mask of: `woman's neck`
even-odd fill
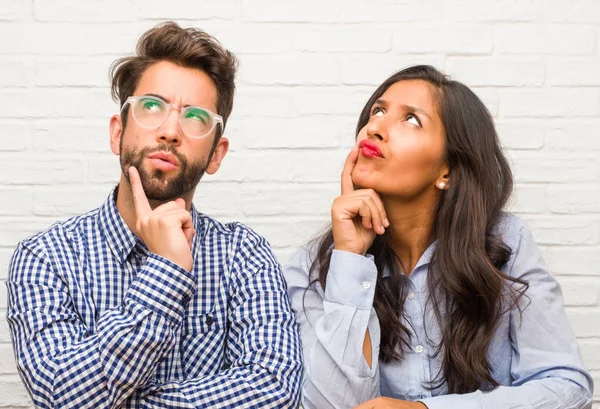
[[[386,212],[390,225],[387,230],[392,248],[401,259],[407,276],[411,274],[421,256],[433,241],[433,230],[437,203],[434,201],[419,201],[408,203],[393,199],[382,198]]]

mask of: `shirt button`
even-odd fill
[[[367,281],[363,281],[365,282],[361,282],[361,286],[365,289],[369,289],[371,287],[371,283]]]
[[[418,353],[422,353],[424,349],[422,345],[418,345],[415,347],[415,351]]]
[[[409,292],[407,297],[408,297],[409,300],[413,300],[415,297],[415,296],[414,292],[410,291],[412,292]]]

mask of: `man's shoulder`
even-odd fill
[[[206,235],[219,236],[231,242],[244,241],[249,241],[255,243],[267,240],[264,237],[242,222],[236,221],[232,221],[222,222],[217,220],[212,217],[202,214],[198,215],[206,226]]]
[[[44,273],[50,274],[51,269],[41,268],[32,268],[40,263],[49,266],[54,266],[61,263],[70,258],[75,250],[74,242],[78,241],[85,230],[95,229],[97,208],[85,214],[74,216],[66,220],[54,223],[46,229],[38,232],[22,240],[18,243],[11,259],[9,270],[9,281],[27,280],[32,279],[41,280]]]
[[[227,248],[227,255],[232,258],[231,262],[240,263],[244,263],[251,259],[264,262],[273,263],[278,263],[269,243],[266,238],[244,223],[237,221],[221,222],[211,217],[204,215],[200,215],[205,224],[205,234],[203,240],[203,245],[212,247],[214,243],[224,243]]]
[[[86,231],[89,231],[96,228],[99,207],[84,214],[73,216],[65,220],[55,222],[46,229],[38,232],[24,239],[20,242],[18,247],[23,247],[31,249],[42,249],[49,246],[58,247],[62,244],[75,239]]]

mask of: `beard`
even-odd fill
[[[138,171],[144,191],[148,199],[163,202],[183,197],[190,192],[194,190],[205,172],[208,163],[213,152],[211,151],[208,160],[189,163],[185,157],[177,151],[174,146],[167,144],[160,144],[154,147],[147,147],[139,150],[132,148],[124,151],[121,141],[121,149],[120,162],[122,171],[129,182],[129,167],[134,166]],[[172,153],[179,160],[179,173],[173,176],[167,175],[164,171],[157,169],[148,171],[142,165],[144,158],[149,154],[160,151]]]

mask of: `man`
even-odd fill
[[[146,32],[139,40],[136,55],[115,61],[111,73],[113,97],[121,102],[121,114],[110,119],[110,145],[122,164],[120,182],[100,208],[58,224],[19,243],[11,262],[8,283],[8,318],[19,371],[37,407],[103,408],[294,407],[298,400],[301,365],[299,343],[279,264],[264,239],[240,223],[222,224],[196,211],[191,202],[196,186],[204,172],[215,174],[228,150],[228,140],[221,136],[232,107],[236,58],[212,37],[197,29],[183,29],[174,23],[165,23]]]

